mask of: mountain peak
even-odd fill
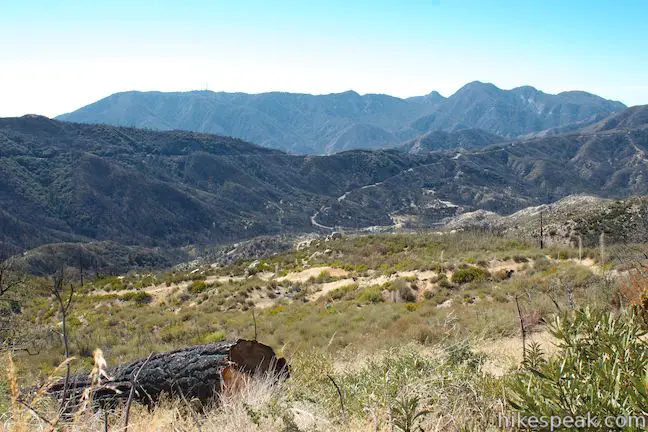
[[[447,99],[436,91],[432,91],[426,95],[420,96],[416,96],[407,98],[406,101],[411,102],[415,102],[423,104],[431,105],[435,105]]]
[[[462,94],[478,92],[482,92],[493,93],[503,91],[491,83],[486,83],[479,81],[474,81],[465,85],[458,90],[453,96]]]
[[[360,94],[357,92],[353,90],[349,90],[339,93],[338,94],[338,95],[345,96],[360,97]]]
[[[439,92],[435,91],[431,91],[431,92],[423,96],[423,97],[428,98],[434,98],[445,99]]]
[[[50,121],[51,119],[45,116],[37,114],[27,114],[22,116],[23,119],[30,119],[37,120]]]
[[[511,92],[524,95],[527,96],[538,94],[542,94],[544,92],[539,91],[539,90],[532,86],[526,85],[518,87],[512,89]]]

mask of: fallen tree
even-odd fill
[[[146,358],[118,366],[102,372],[102,376],[90,374],[79,374],[71,377],[69,381],[61,380],[50,386],[46,392],[57,398],[66,411],[73,411],[83,403],[89,401],[102,407],[112,407],[131,398],[135,401],[151,407],[164,395],[206,405],[213,401],[215,397],[224,392],[235,390],[237,386],[244,385],[244,379],[255,374],[272,374],[279,379],[288,377],[288,367],[284,358],[277,358],[271,347],[255,341],[245,340],[237,340],[190,347],[169,352],[153,354]]]

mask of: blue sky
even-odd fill
[[[479,80],[507,89],[527,84],[550,93],[576,89],[589,91],[631,105],[648,103],[648,25],[648,1],[613,1],[582,0],[504,1],[492,0],[306,1],[219,1],[137,1],[5,0],[0,3],[0,117],[35,113],[53,116],[70,111],[116,92],[130,90],[180,91],[207,88],[216,91],[332,93],[352,89],[362,93],[384,93],[402,97],[425,94],[435,90],[447,97],[467,82]]]

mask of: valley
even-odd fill
[[[39,117],[0,120],[2,191],[0,195],[3,242],[18,251],[64,242],[113,242],[124,250],[136,247],[148,249],[149,258],[141,260],[167,263],[192,257],[191,247],[202,249],[265,235],[293,235],[320,230],[423,229],[440,226],[465,213],[488,211],[505,216],[530,206],[547,205],[570,195],[589,194],[610,200],[648,193],[648,178],[644,175],[648,128],[641,121],[633,123],[633,129],[608,127],[616,122],[614,116],[588,131],[494,144],[482,149],[441,151],[411,154],[395,150],[349,151],[327,156],[296,156],[229,138],[185,132],[161,132],[60,122]],[[641,118],[641,108],[633,110],[632,118]]]

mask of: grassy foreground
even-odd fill
[[[353,237],[329,242],[317,241],[302,249],[253,262],[242,262],[226,267],[209,266],[158,273],[99,277],[78,288],[68,320],[74,369],[92,369],[92,351],[100,346],[110,365],[176,347],[240,337],[254,338],[254,313],[258,338],[290,359],[292,377],[282,384],[266,377],[256,377],[239,394],[227,395],[200,413],[191,408],[190,401],[167,401],[152,412],[134,406],[129,430],[315,431],[346,430],[497,430],[500,415],[514,411],[531,414],[590,412],[647,415],[648,361],[641,297],[647,286],[628,260],[617,258],[614,252],[565,248],[543,249],[510,239],[475,233],[458,233],[453,235],[411,234]],[[51,279],[28,279],[20,298],[22,312],[12,317],[30,336],[41,335],[36,356],[19,351],[5,360],[9,374],[3,384],[2,426],[7,430],[42,430],[60,416],[48,398],[28,402],[33,412],[19,401],[16,387],[45,381],[51,376],[61,376],[62,349],[60,338],[51,329],[60,329],[60,318],[48,292]],[[69,420],[58,419],[57,427],[73,427],[77,430],[103,430],[104,413],[88,409]],[[574,390],[565,403],[562,391],[567,376],[576,384],[595,372],[598,379],[588,387],[568,386]],[[109,430],[123,430],[123,410],[117,409],[108,416]],[[527,332],[524,350],[520,336],[520,320]]]

